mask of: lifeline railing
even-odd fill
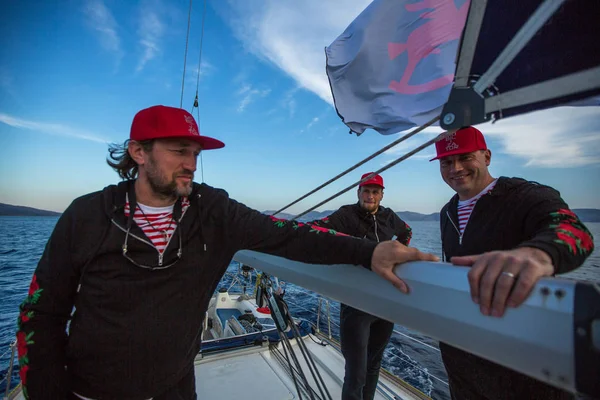
[[[16,351],[16,340],[9,345],[9,349],[0,355],[1,360],[6,354],[11,353],[9,361],[9,367],[7,371],[6,376],[0,379],[0,385],[6,380],[6,388],[5,393],[2,400],[8,399],[10,391],[10,385],[12,376],[12,372],[14,367],[14,362]]]
[[[561,278],[544,278],[538,281],[527,300],[518,308],[509,308],[502,319],[481,314],[479,306],[472,301],[467,277],[468,267],[450,267],[442,262],[409,262],[396,267],[395,274],[406,282],[411,290],[410,295],[403,294],[383,278],[365,268],[348,265],[325,265],[307,264],[253,251],[244,250],[234,254],[234,260],[368,313],[398,324],[546,383],[573,392],[600,397],[600,321],[600,285]]]
[[[316,316],[315,323],[310,322],[314,326],[317,333],[322,333],[320,326],[321,313],[324,303],[326,308],[327,330],[327,336],[329,340],[333,340],[331,325],[335,325],[338,329],[340,325],[331,319],[331,308],[329,299],[319,295],[318,300],[317,311],[309,309],[298,304],[291,298],[286,298],[287,303],[297,308]],[[243,276],[240,269],[242,264],[239,263],[238,272],[234,273],[228,270],[225,275],[231,277],[231,282],[228,286],[228,291],[232,290],[237,284],[241,287],[246,286],[252,288],[251,282],[245,282],[239,277]],[[421,366],[417,362],[406,355],[401,359],[412,365],[422,373],[430,377],[447,386],[449,385],[447,381],[434,375]],[[439,349],[402,332],[393,329],[394,334],[405,338],[417,344],[431,349],[439,353]],[[251,296],[255,294],[251,293],[247,294]]]

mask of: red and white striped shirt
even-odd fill
[[[138,202],[134,215],[134,222],[138,225],[161,254],[167,246],[175,230],[177,223],[173,218],[173,205],[162,207],[150,207]],[[190,205],[188,197],[182,198],[182,215]],[[129,216],[130,210],[129,201],[127,200],[124,211],[125,216]]]
[[[460,236],[462,237],[466,226],[470,216],[478,199],[486,194],[493,189],[498,179],[496,179],[491,183],[482,191],[477,195],[470,199],[458,202],[458,213]]]

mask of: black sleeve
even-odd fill
[[[64,399],[68,390],[66,369],[65,350],[67,341],[66,326],[72,312],[79,276],[72,262],[71,240],[74,221],[71,212],[71,206],[59,219],[33,275],[28,294],[20,306],[17,335],[18,355],[23,392],[26,398],[41,399]]]
[[[524,213],[523,217],[524,221],[525,235],[528,239],[521,243],[517,247],[531,247],[540,249],[549,254],[557,274],[565,273],[580,267],[594,249],[593,237],[589,231],[576,215],[572,212],[556,190],[548,186],[532,185],[525,190],[523,206],[519,207]]]
[[[352,237],[327,227],[280,219],[263,214],[227,197],[227,221],[229,221],[235,251],[243,249],[254,250],[271,254],[297,261],[316,264],[348,264],[361,265],[370,269],[372,255],[377,243]]]
[[[394,212],[395,220],[396,218],[395,225],[395,231],[396,229],[395,235],[397,236],[397,240],[404,245],[409,246],[412,238],[412,228],[396,214]]]
[[[306,223],[307,225],[311,225],[330,229],[351,235],[349,227],[347,226],[346,219],[344,216],[344,212],[338,209],[338,210],[328,216],[321,219],[311,221]]]

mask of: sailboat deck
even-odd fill
[[[257,396],[266,399],[294,399],[299,398],[294,382],[286,371],[287,367],[286,361],[281,357],[283,350],[281,344],[277,348],[280,352],[271,349],[265,345],[230,351],[225,353],[213,354],[197,358],[195,367],[196,379],[196,387],[198,398],[212,398],[235,399]],[[303,340],[316,365],[332,399],[341,398],[344,370],[344,360],[341,354],[329,344],[325,346],[316,343],[308,337]],[[374,399],[430,399],[425,395],[384,372],[380,377],[378,389]],[[292,340],[292,346],[302,366],[304,372],[312,388],[320,395],[319,390],[301,353],[296,342]],[[308,397],[304,391],[301,398]]]

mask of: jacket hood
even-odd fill
[[[512,191],[517,190],[523,185],[525,185],[529,182],[523,179],[515,177],[511,178],[503,176],[500,176],[497,181],[495,187],[487,194],[491,196],[496,196],[503,195]],[[451,210],[456,209],[459,199],[458,193],[455,193],[445,207],[442,210],[442,214],[450,207]],[[530,180],[529,183],[533,183]]]
[[[364,218],[369,216],[374,214],[372,214],[360,206],[360,202],[357,201],[353,206],[354,211],[360,216]],[[384,216],[388,215],[391,211],[391,209],[383,206],[379,205],[378,209],[374,215],[378,217],[380,216]]]
[[[135,209],[137,202],[135,190],[135,180],[127,180],[114,185],[109,185],[103,189],[104,212],[109,219],[115,219],[124,218],[124,210],[128,198],[130,204],[130,209]],[[217,199],[209,195],[208,185],[204,184],[193,183],[192,191],[188,198],[190,202],[190,208],[188,212],[197,212],[198,220],[200,224],[200,229],[199,233],[206,252],[206,245],[203,235],[202,222],[204,217],[203,211],[208,209],[207,205],[211,204]],[[181,196],[174,205],[173,212],[173,218],[178,222],[182,214]],[[133,223],[134,212],[130,214],[126,221],[122,220],[129,229]]]

